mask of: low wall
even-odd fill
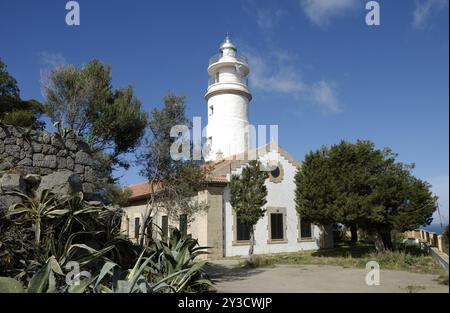
[[[23,185],[20,181],[27,175],[32,174],[42,177],[57,173],[72,173],[76,176],[77,182],[85,195],[95,197],[96,190],[95,185],[97,178],[94,171],[94,163],[89,146],[84,142],[79,140],[72,132],[63,137],[56,133],[50,133],[43,131],[28,130],[13,126],[0,123],[0,179],[6,174],[14,174],[16,178],[12,177],[2,179],[8,182],[13,178],[17,180],[19,185]],[[5,208],[11,201],[7,201],[5,193],[6,189],[12,189],[8,186],[1,186],[0,195],[0,210]]]

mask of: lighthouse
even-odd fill
[[[249,69],[247,58],[237,53],[237,49],[231,40],[228,34],[219,49],[219,54],[214,56],[209,60],[208,71],[209,78],[207,91],[205,95],[205,100],[207,101],[208,117],[208,122],[206,130],[207,142],[209,146],[209,150],[205,158],[206,161],[214,161],[244,152],[250,148],[251,142],[249,134],[249,128],[248,107],[252,97],[248,87],[248,79]]]

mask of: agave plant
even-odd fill
[[[185,235],[176,228],[171,229],[169,238],[162,238],[164,240],[156,241],[153,248],[154,253],[152,257],[152,274],[159,278],[164,277],[169,277],[175,273],[183,273],[183,275],[171,276],[173,277],[166,282],[177,292],[202,289],[209,286],[213,286],[207,275],[202,269],[206,262],[194,260],[200,255],[209,254],[206,250],[208,247],[199,246],[198,241],[190,235]]]
[[[46,189],[44,189],[36,199],[34,199],[23,193],[15,191],[8,193],[17,195],[23,198],[25,202],[13,204],[9,209],[7,214],[7,218],[16,215],[21,215],[19,221],[26,222],[31,222],[34,228],[35,238],[34,242],[37,248],[39,247],[41,238],[41,230],[42,220],[60,217],[68,213],[69,210],[60,208],[60,207],[55,196]]]

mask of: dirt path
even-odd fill
[[[366,269],[350,268],[344,268],[336,266],[304,265],[300,266],[294,265],[278,265],[273,268],[246,269],[234,268],[237,262],[233,260],[221,260],[208,263],[207,271],[216,284],[218,292],[240,293],[245,292],[285,292],[290,293],[325,292],[342,292],[347,293],[362,292],[367,293],[390,292],[449,292],[448,286],[441,285],[435,280],[437,276],[428,274],[420,274],[403,271],[380,270],[380,286],[369,286],[365,284]]]

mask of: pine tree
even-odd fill
[[[390,149],[376,150],[373,143],[368,141],[358,141],[355,145],[344,141],[331,147],[324,147],[317,151],[308,153],[304,162],[295,177],[296,185],[296,206],[300,215],[316,224],[325,225],[335,223],[340,223],[350,226],[355,225],[366,230],[376,232],[383,242],[385,249],[392,249],[391,232],[395,230],[401,232],[414,229],[422,225],[431,224],[432,216],[437,207],[437,199],[432,193],[429,184],[415,177],[411,173],[413,166],[396,161],[397,154],[392,153]]]
[[[263,207],[267,202],[267,189],[265,185],[265,181],[268,176],[267,172],[261,170],[261,163],[258,161],[251,161],[242,171],[241,175],[233,175],[230,184],[230,189],[231,197],[230,202],[236,214],[239,218],[241,222],[245,224],[250,231],[250,244],[248,260],[250,264],[254,264],[254,227],[259,220],[264,216],[266,211]]]

